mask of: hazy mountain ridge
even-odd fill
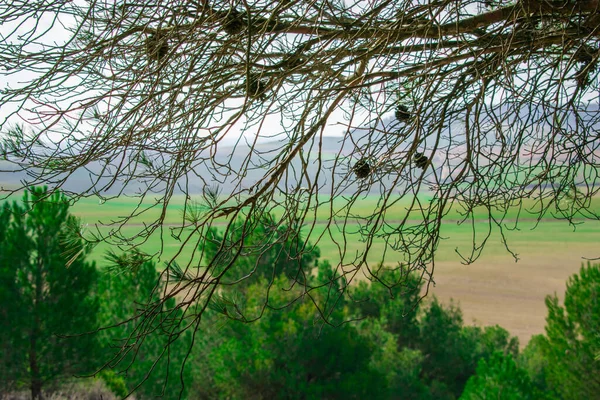
[[[251,147],[241,143],[237,145],[229,145],[221,147],[210,160],[213,165],[229,165],[230,171],[236,174],[244,167],[246,158],[250,154]],[[62,187],[68,191],[77,192],[90,187],[96,179],[96,175],[100,175],[104,167],[104,163],[97,161],[93,161],[82,167],[72,172]],[[31,181],[31,177],[27,170],[21,169],[18,165],[5,161],[0,161],[0,187],[7,189],[12,189],[27,185]],[[341,152],[349,153],[349,150],[342,149],[341,137],[323,137],[320,144],[321,154],[324,158],[333,157]],[[259,165],[259,158],[256,154],[251,158],[250,168],[246,168],[246,175],[242,182],[242,186],[250,186],[265,176],[266,169],[261,169]],[[201,193],[203,186],[200,180],[194,176],[196,174],[203,177],[210,176],[206,163],[201,162],[194,169],[194,174],[189,174],[191,185],[189,189],[194,193]],[[267,141],[257,143],[251,150],[257,152],[270,159],[276,152],[281,150],[282,141]],[[123,190],[127,194],[133,194],[140,191],[145,187],[143,183],[134,184],[130,182],[124,189],[122,184],[117,184],[102,194],[111,195],[116,194]],[[228,191],[235,184],[224,176],[220,176],[220,181],[214,180],[221,186],[226,185]],[[97,187],[101,187],[108,183],[115,176],[105,174],[97,183]],[[309,164],[309,176],[315,176],[317,167]],[[311,150],[314,154],[319,148],[319,144],[314,144]],[[310,159],[316,158],[310,155]]]
[[[218,144],[215,149],[203,151],[198,157],[192,173],[188,173],[189,181],[183,186],[189,194],[201,193],[204,186],[203,178],[206,183],[218,185],[224,192],[249,188],[267,175],[268,169],[263,160],[272,160],[281,152],[286,150],[287,143],[283,140],[258,140],[254,143],[250,142],[250,138],[241,138],[237,143],[233,141]],[[384,141],[383,135],[395,134],[400,125],[393,116],[381,120],[372,127],[355,129],[346,136],[328,136],[316,137],[304,146],[303,160],[308,160],[306,174],[311,177],[318,177],[318,184],[324,193],[331,191],[332,168],[337,158],[335,175],[337,184],[341,179],[350,178],[343,192],[355,192],[357,188],[356,178],[352,175],[352,167],[362,156],[373,160],[386,148],[374,148],[371,144]],[[71,172],[63,186],[65,190],[78,193],[89,188],[96,181],[96,187],[101,188],[116,177],[105,173],[100,179],[96,178],[104,171],[105,164],[99,161],[93,161],[83,167]],[[12,189],[26,185],[31,181],[31,174],[15,165],[5,161],[0,161],[0,187]],[[125,187],[122,181],[117,180],[113,186],[101,194],[112,195],[120,193],[133,194],[145,191],[152,177],[148,177],[143,181],[130,181]],[[288,168],[293,176],[302,176],[299,172],[303,165],[297,155]],[[596,118],[599,108],[599,104],[590,104],[586,111],[590,118]],[[164,161],[167,165],[171,160],[163,155],[149,153],[150,158]],[[441,155],[433,154],[433,164],[442,165]],[[443,148],[448,142],[446,138],[437,144]],[[154,188],[155,192],[164,188],[164,183]],[[218,176],[210,176],[215,170],[220,171]],[[183,193],[178,186],[175,193]],[[592,128],[598,131],[597,124],[593,124]],[[240,170],[245,172],[240,181]],[[280,189],[287,190],[281,183]],[[247,157],[253,152],[249,162]],[[180,178],[181,183],[185,178]]]

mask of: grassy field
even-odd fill
[[[463,265],[457,251],[468,254],[472,246],[472,226],[468,223],[460,225],[455,222],[462,218],[457,210],[451,210],[442,229],[442,240],[436,254],[435,285],[430,286],[430,293],[448,303],[452,299],[460,304],[466,322],[482,325],[499,324],[518,336],[523,346],[532,335],[543,332],[546,313],[544,299],[546,295],[556,293],[562,298],[567,277],[578,271],[585,257],[592,258],[600,256],[600,222],[588,221],[574,228],[565,222],[549,218],[542,220],[534,231],[535,221],[526,215],[516,230],[506,231],[508,246],[518,255],[518,262],[507,252],[497,229],[493,231],[480,258],[471,265]],[[134,199],[121,198],[100,204],[96,199],[83,199],[73,206],[72,212],[88,225],[87,229],[93,233],[97,221],[107,222],[129,214],[137,203]],[[158,234],[153,235],[141,248],[152,253],[163,246],[162,262],[168,260],[179,250],[180,243],[171,237],[168,226],[162,234],[163,242]],[[140,215],[123,227],[122,232],[127,236],[142,230],[143,222],[156,218],[160,214],[160,209],[154,209]],[[174,225],[182,222],[184,197],[175,197],[167,210],[165,221],[167,225]],[[330,260],[334,264],[339,261],[337,246],[326,234],[319,243],[321,258]],[[364,215],[377,206],[378,198],[366,196],[351,209],[355,214]],[[317,222],[311,236],[312,241],[323,233],[329,215],[328,210],[319,210],[316,214]],[[406,203],[398,202],[387,210],[387,217],[390,221],[402,219],[406,212]],[[379,262],[384,249],[384,242],[374,242],[368,260],[372,264]],[[364,245],[357,234],[345,237],[348,250],[362,249]],[[103,263],[104,254],[110,247],[104,243],[96,247],[91,257],[99,263]],[[475,216],[476,231],[485,231],[487,224],[482,209]],[[506,225],[510,225],[516,216],[516,209],[511,209],[507,217]],[[344,238],[340,232],[332,231],[331,235],[337,242]],[[333,208],[341,208],[345,200],[339,199],[333,202]],[[187,259],[193,246],[189,246],[181,259]],[[593,205],[596,212],[600,212],[600,198]],[[100,231],[106,235],[110,228],[100,227]],[[385,262],[393,263],[399,261],[388,257]],[[525,203],[525,208],[532,208],[534,203]],[[349,231],[358,226],[349,224]]]
[[[588,221],[574,228],[565,221],[559,221],[546,216],[535,229],[536,221],[533,215],[521,210],[518,228],[513,230],[518,209],[512,207],[505,218],[505,233],[509,246],[525,243],[529,244],[522,251],[529,252],[536,248],[550,247],[567,242],[593,245],[599,239],[600,227],[597,221]],[[97,225],[98,221],[105,223],[116,221],[132,212],[138,203],[134,198],[120,198],[101,204],[95,199],[89,198],[81,200],[72,207],[72,212],[81,218],[90,233],[97,231],[106,234],[115,227]],[[445,217],[445,222],[441,232],[442,240],[435,259],[440,262],[461,262],[456,250],[468,255],[473,243],[472,226],[469,221],[459,224],[463,217],[456,209],[452,209]],[[312,219],[318,221],[311,230],[310,238],[313,242],[322,237],[318,244],[321,250],[322,256],[336,262],[337,247],[334,241],[342,243],[345,239],[349,248],[355,248],[363,246],[360,235],[345,235],[340,231],[331,226],[325,233],[329,219],[330,211],[327,206],[308,216],[304,234],[308,234]],[[162,259],[167,260],[174,256],[180,245],[170,234],[170,227],[175,228],[182,223],[184,196],[175,196],[169,205],[165,215],[165,227],[162,237],[162,244],[164,248]],[[155,207],[130,220],[120,230],[126,236],[130,236],[140,231],[144,224],[157,218],[161,212],[161,208]],[[494,227],[483,254],[489,256],[510,257],[501,240],[498,228]],[[352,214],[362,216],[367,215],[377,207],[378,199],[374,197],[366,197],[352,207]],[[402,219],[406,214],[407,202],[396,202],[386,210],[386,221],[393,223]],[[477,210],[474,216],[475,221],[476,241],[481,241],[488,229],[487,214],[483,210]],[[375,241],[368,262],[373,263],[380,261],[380,256],[383,252],[385,243]],[[161,235],[155,234],[142,247],[150,253],[161,247]],[[105,249],[101,244],[91,257],[100,262]],[[359,225],[350,221],[345,228],[347,232],[357,231]],[[346,200],[336,199],[333,203],[333,209],[340,209]],[[525,202],[522,210],[534,209],[534,202]],[[596,199],[593,209],[600,214],[600,199]],[[416,219],[420,217],[416,214],[409,219]],[[274,213],[279,214],[281,209],[275,209]],[[143,203],[146,208],[151,203]],[[385,260],[392,263],[396,260]]]

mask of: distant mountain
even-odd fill
[[[379,121],[376,125],[351,131],[346,137],[336,136],[317,137],[307,143],[302,150],[302,159],[297,155],[288,167],[284,178],[290,186],[307,185],[306,175],[312,182],[317,181],[321,193],[331,193],[332,180],[342,193],[356,192],[360,183],[351,168],[363,157],[373,162],[377,161],[378,155],[392,150],[386,146],[395,145],[399,123],[393,116]],[[269,166],[264,162],[279,157],[281,153],[288,150],[286,140],[260,140],[251,148],[247,142],[250,138],[242,138],[236,143],[231,140],[221,143],[214,149],[201,153],[188,176],[188,182],[182,179],[176,193],[180,193],[183,187],[188,194],[201,193],[205,184],[218,186],[225,192],[237,191],[249,188],[269,175]],[[126,183],[114,176],[117,166],[106,166],[96,160],[70,173],[63,185],[64,190],[78,193],[89,188],[95,183],[97,188],[107,187],[101,192],[106,195],[114,195],[120,193],[132,194],[146,191],[153,177]],[[18,170],[10,163],[0,161],[0,187],[14,188],[25,184],[31,180],[29,171]],[[585,112],[580,113],[579,117],[586,121],[590,121],[595,127],[598,123],[598,104],[590,104]],[[157,158],[161,164],[168,167],[171,160],[166,156],[155,153],[149,154],[150,158]],[[535,112],[524,108],[521,117],[539,118]],[[448,143],[448,135],[442,134],[441,142],[437,143],[439,147],[445,147]],[[531,129],[545,130],[549,129],[549,120]],[[433,154],[433,165],[442,165],[441,155]],[[454,124],[448,131],[453,130],[457,132],[465,128],[460,124]],[[279,188],[284,191],[291,189],[285,182],[279,182]],[[151,189],[159,193],[165,186],[158,185]],[[573,122],[570,117],[568,125],[573,126],[576,121],[573,114]],[[514,123],[509,119],[502,122],[504,125]],[[306,172],[302,173],[304,161]],[[252,148],[252,158],[248,158]],[[375,142],[380,147],[373,147]]]
[[[212,157],[208,155],[193,166],[194,173],[188,174],[189,180],[187,187],[191,194],[202,192],[204,184],[198,176],[202,177],[210,184],[216,184],[224,190],[229,191],[236,187],[247,188],[264,178],[268,170],[260,165],[264,160],[276,157],[284,149],[287,144],[281,141],[269,141],[257,143],[253,149],[253,155],[248,163],[247,158],[251,151],[251,147],[241,141],[238,145],[219,146],[217,151]],[[87,164],[84,168],[80,168],[71,172],[62,186],[64,190],[79,193],[95,184],[98,189],[107,185],[115,179],[114,173],[116,166],[105,167],[104,163],[94,161]],[[352,152],[351,147],[348,143],[342,143],[342,137],[323,137],[320,143],[307,143],[304,151],[311,156],[304,155],[309,160],[315,160],[316,152],[320,150],[323,160],[333,160],[338,154],[347,155]],[[0,188],[12,189],[26,185],[31,181],[31,174],[24,170],[20,170],[18,166],[5,161],[0,161]],[[122,192],[128,194],[138,193],[146,188],[146,184],[151,181],[151,177],[137,182],[129,182],[126,186],[117,178],[113,185],[102,193],[106,195],[112,195]],[[310,162],[308,166],[308,176],[316,176],[318,171],[326,166],[319,166]],[[295,160],[291,165],[298,175],[301,164],[299,160]],[[221,174],[211,179],[211,173],[215,169]],[[239,180],[238,175],[241,170],[246,170],[243,179]],[[162,186],[157,186],[153,190],[160,191]],[[162,158],[166,163],[171,161],[167,158]],[[324,179],[322,184],[326,183]]]

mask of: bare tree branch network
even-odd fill
[[[265,0],[196,1],[4,0],[0,1],[0,32],[2,171],[27,173],[27,184],[43,184],[66,191],[74,199],[98,195],[103,201],[119,196],[137,197],[140,205],[128,215],[108,221],[111,229],[99,230],[97,239],[133,248],[130,253],[139,258],[144,241],[156,234],[172,238],[188,258],[166,261],[164,299],[177,297],[185,327],[195,327],[213,295],[248,278],[229,273],[238,259],[264,252],[301,234],[312,243],[284,256],[297,259],[320,243],[334,240],[336,247],[337,276],[344,289],[361,273],[377,281],[378,268],[367,261],[374,243],[386,243],[379,261],[432,281],[441,228],[450,209],[459,210],[466,225],[484,217],[489,223],[486,231],[473,233],[473,248],[463,261],[475,261],[493,229],[504,235],[508,210],[517,208],[522,218],[599,219],[590,206],[598,190],[600,146],[599,123],[600,1],[441,1]],[[169,204],[181,193],[186,199],[178,226],[164,224]],[[216,256],[208,258],[202,251],[216,230],[224,233]],[[262,242],[244,240],[258,225],[267,226]],[[74,189],[68,182],[83,171],[87,184]],[[375,208],[366,211],[361,206],[367,195],[378,198]],[[360,235],[360,247],[348,245],[349,235]],[[389,211],[402,203],[403,214]]]

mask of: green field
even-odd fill
[[[525,210],[534,209],[534,203],[525,201],[521,208],[520,219],[517,229],[513,228],[518,209],[516,207],[509,210],[502,225],[509,246],[526,243],[531,251],[566,243],[593,244],[600,238],[600,224],[596,221],[586,221],[575,228],[564,221],[556,220],[547,215],[534,230],[536,223],[533,214],[527,214]],[[80,200],[72,207],[72,212],[79,217],[86,226],[87,232],[106,234],[116,227],[98,225],[99,221],[105,224],[129,215],[138,204],[135,198],[121,198],[102,203],[95,199],[89,198]],[[334,242],[341,243],[345,240],[348,249],[361,249],[364,245],[359,234],[344,234],[335,225],[326,230],[330,214],[329,203],[308,216],[304,232],[306,236],[311,229],[309,240],[314,242],[321,238],[318,242],[323,257],[335,263],[339,262],[338,247]],[[468,254],[473,245],[473,226],[469,221],[459,224],[463,217],[455,208],[446,215],[441,234],[442,240],[436,254],[436,260],[440,262],[457,262],[461,260],[456,250],[464,254]],[[171,229],[176,229],[183,221],[184,196],[175,196],[166,211],[162,236],[156,232],[140,247],[152,254],[163,247],[162,261],[170,260],[177,253],[181,243],[171,237]],[[143,223],[155,220],[160,214],[162,209],[155,207],[128,221],[119,231],[125,236],[131,237],[143,229]],[[484,250],[484,255],[496,257],[510,256],[502,242],[498,227],[492,227],[492,232]],[[365,216],[377,207],[378,197],[366,197],[353,205],[351,210],[354,215]],[[489,228],[485,211],[481,209],[474,214],[476,239],[478,243],[483,239]],[[386,221],[398,221],[405,217],[408,204],[406,201],[398,201],[386,210]],[[368,258],[369,263],[376,263],[381,261],[385,243],[375,240]],[[101,261],[107,245],[100,244],[91,256],[97,261]],[[346,232],[358,231],[359,224],[349,222],[345,228]],[[333,203],[333,209],[341,209],[345,203],[345,199],[336,199]],[[600,198],[591,205],[596,213],[600,213]],[[180,256],[184,260],[190,253],[193,246],[188,246]],[[281,208],[274,208],[275,216],[281,212]],[[150,206],[149,202],[144,204],[142,208]],[[396,262],[393,258],[385,262]],[[311,228],[315,219],[317,223]],[[420,217],[416,215],[411,220]]]

